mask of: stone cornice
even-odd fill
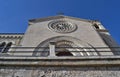
[[[120,67],[120,56],[98,56],[82,57],[11,57],[13,56],[9,57],[9,56],[7,57],[0,57],[0,66],[5,66],[9,65],[14,66],[68,66],[66,67],[70,66],[74,66],[72,67],[77,66],[117,66],[119,65]]]
[[[0,38],[22,38],[24,34],[25,33],[0,33]]]

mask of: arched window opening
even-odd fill
[[[59,40],[61,41],[57,41],[56,44],[56,56],[73,56],[73,55],[70,51],[70,50],[72,47],[73,42],[65,40]]]
[[[7,53],[12,45],[12,42],[9,42],[6,46],[4,50],[3,49],[3,53]]]
[[[100,27],[96,24],[94,24],[94,26],[96,29],[100,29]]]
[[[67,51],[61,51],[63,52],[59,52],[55,55],[58,56],[73,56],[73,54]]]
[[[0,52],[2,52],[6,45],[6,43],[4,42],[0,44]]]
[[[69,36],[56,36],[58,37],[53,37],[46,40],[42,42],[36,47],[34,51],[36,52],[33,52],[33,56],[51,56],[51,54],[49,50],[51,50],[52,53],[53,50],[54,53],[54,57],[55,55],[58,56],[88,56],[92,54],[86,51],[91,51],[91,49],[87,49],[84,47],[91,47],[93,46],[89,45],[89,43],[84,42],[76,38]],[[54,42],[55,43],[55,47],[52,49],[54,50],[50,49],[46,49],[51,47],[48,46],[50,46],[50,42]],[[46,48],[41,48],[43,49],[37,47],[48,47]],[[38,51],[43,51],[41,52]],[[94,51],[93,49],[92,51]]]

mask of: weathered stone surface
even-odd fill
[[[2,68],[1,66],[0,73],[0,77],[119,77],[120,75],[120,67],[61,67],[63,66],[59,67],[11,67],[3,66]]]

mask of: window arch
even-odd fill
[[[70,55],[73,56],[71,55],[76,56],[88,56],[92,54],[88,51],[95,51],[92,49],[93,50],[84,48],[87,47],[93,48],[92,47],[92,46],[85,42],[83,42],[83,41],[73,37],[69,36],[55,36],[57,37],[53,37],[46,40],[40,43],[35,49],[33,53],[33,56],[45,56],[43,57],[48,56],[49,56],[49,48],[48,50],[49,46],[50,41],[51,42],[55,42],[55,54],[57,55],[61,55],[62,57],[62,53],[60,52],[56,52],[58,51],[62,51],[60,50],[64,51],[65,50],[64,54],[65,52],[66,56]],[[96,52],[92,52],[93,54],[91,55],[94,55],[95,54],[96,56]],[[68,52],[65,51],[70,51]],[[79,51],[81,52],[78,52]]]
[[[74,56],[72,52],[70,51],[74,49],[70,49],[74,46],[76,45],[71,41],[65,40],[60,40],[55,42],[56,44],[56,52],[55,50],[56,56]]]

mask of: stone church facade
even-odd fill
[[[78,18],[61,15],[57,15],[59,16],[54,16],[43,18],[33,19],[29,20],[29,24],[28,28],[25,33],[1,33],[0,36],[0,77],[119,77],[120,75],[120,50],[119,46],[114,40],[109,33],[99,21],[82,19]]]

